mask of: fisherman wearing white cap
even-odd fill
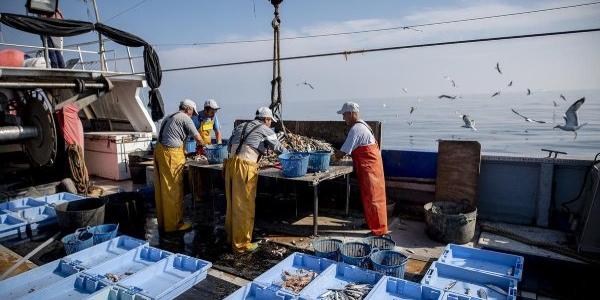
[[[212,143],[211,136],[211,131],[214,131],[217,144],[222,144],[222,135],[220,129],[221,129],[218,118],[216,115],[217,112],[220,108],[217,103],[214,99],[209,99],[204,102],[204,110],[199,112],[198,115],[193,118],[194,123],[200,134],[203,140],[205,145],[209,145]]]
[[[237,252],[248,252],[253,251],[257,248],[257,244],[251,242],[255,215],[255,203],[258,175],[258,162],[261,156],[273,151],[280,153],[288,151],[280,144],[274,131],[270,128],[273,121],[278,122],[268,107],[260,107],[255,113],[255,120],[243,123],[236,127],[228,141],[229,158],[224,162],[225,186],[227,205],[225,227],[228,242],[232,245],[233,250]]]
[[[343,118],[347,125],[351,126],[346,139],[340,150],[334,154],[334,159],[338,160],[347,155],[351,155],[353,160],[354,167],[359,183],[361,195],[366,222],[373,235],[380,236],[388,233],[385,184],[381,152],[371,128],[368,124],[359,117],[359,104],[352,102],[345,102],[341,110],[336,113],[343,115]]]
[[[162,121],[158,136],[158,142],[154,151],[154,164],[156,176],[154,178],[155,198],[159,229],[166,232],[183,231],[190,229],[192,224],[183,223],[183,198],[184,194],[183,177],[183,170],[185,162],[184,142],[188,136],[192,136],[196,140],[198,147],[202,147],[204,142],[190,117],[197,115],[196,103],[188,98],[180,102],[179,111],[167,117]]]

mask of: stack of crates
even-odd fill
[[[39,229],[57,222],[54,206],[61,203],[83,199],[84,197],[69,193],[60,193],[34,198],[28,197],[0,203],[0,240],[22,239],[27,238],[27,231],[32,235],[36,235]]]
[[[10,278],[0,281],[0,299],[103,299],[120,300],[143,299],[173,299],[207,277],[208,270],[213,265],[209,262],[181,254],[173,253],[149,246],[147,242],[127,236],[120,236],[94,246]]]
[[[435,287],[444,291],[444,299],[462,300],[477,299],[502,299],[515,300],[517,296],[517,286],[522,277],[524,262],[524,257],[475,248],[449,244],[436,262],[433,263],[422,280],[422,284]]]

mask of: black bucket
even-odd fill
[[[426,232],[432,239],[443,242],[448,243],[464,244],[469,242],[473,238],[475,230],[477,212],[476,208],[466,203],[462,203],[446,201],[437,201],[424,204],[426,225]]]
[[[142,194],[137,192],[122,192],[101,197],[106,203],[105,223],[120,224],[119,230],[126,234],[134,234],[138,232],[140,227],[143,229],[143,221],[145,217],[145,202]]]
[[[99,225],[104,223],[105,211],[105,202],[103,199],[95,198],[88,198],[59,204],[55,207],[58,225],[63,232],[72,232],[79,228]]]

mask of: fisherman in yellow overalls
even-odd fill
[[[194,123],[200,134],[203,141],[206,146],[212,144],[211,131],[214,131],[217,144],[222,144],[222,136],[220,130],[220,125],[216,113],[220,108],[217,103],[214,99],[208,99],[204,104],[204,110],[200,112],[197,116],[193,118]]]
[[[258,161],[261,155],[267,154],[271,150],[278,153],[287,152],[278,140],[277,135],[270,127],[272,121],[277,121],[268,107],[261,107],[256,112],[255,120],[238,125],[234,130],[231,137],[228,141],[229,158],[224,162],[225,180],[225,188],[227,204],[225,227],[228,242],[232,245],[233,250],[238,253],[254,251],[257,247],[256,242],[251,244],[255,213],[255,201],[258,178]]]
[[[197,115],[196,103],[189,99],[184,99],[179,106],[179,111],[167,117],[162,121],[158,136],[158,142],[154,152],[154,161],[155,173],[154,182],[156,207],[159,230],[166,232],[183,231],[190,229],[192,224],[183,223],[183,200],[184,194],[183,175],[183,171],[185,163],[184,142],[188,136],[192,136],[196,140],[198,147],[202,147],[204,142],[190,117]]]

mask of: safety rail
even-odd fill
[[[131,53],[130,47],[125,47],[127,55],[126,57],[116,57],[116,52],[114,49],[108,50],[104,50],[103,52],[97,51],[85,50],[80,47],[98,43],[98,41],[94,41],[92,42],[87,42],[67,45],[62,48],[48,47],[46,43],[42,46],[0,42],[0,46],[32,49],[36,49],[24,52],[29,54],[34,53],[38,54],[41,51],[48,54],[48,51],[56,51],[77,53],[79,60],[74,66],[79,66],[81,70],[100,71],[108,71],[108,62],[114,62],[126,60],[129,62],[129,68],[132,75],[135,71],[133,60],[143,58],[143,56],[132,56]],[[100,56],[111,52],[114,54],[113,58],[84,61],[83,54],[94,54]],[[100,65],[100,70],[86,68],[86,66],[92,66],[96,64]],[[46,63],[46,68],[51,68],[48,55],[45,55]],[[101,64],[103,61],[104,64],[103,69]],[[111,41],[106,39],[103,41]],[[115,72],[116,70],[116,63],[115,65]]]

